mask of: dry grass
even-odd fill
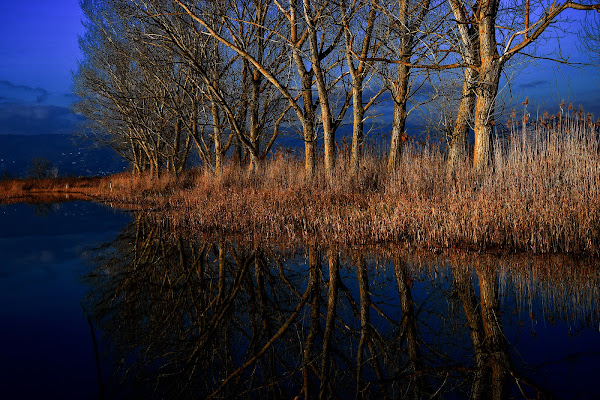
[[[115,175],[104,177],[63,178],[31,179],[33,178],[0,180],[0,204],[9,204],[23,202],[33,203],[69,201],[74,200],[107,201],[114,201],[120,204],[125,208],[151,207],[157,196],[167,193],[177,186],[181,188],[182,180],[169,175],[157,179],[147,175],[133,175],[129,173],[121,173]]]
[[[66,201],[76,199],[87,199],[87,194],[101,186],[102,178],[57,178],[55,179],[22,179],[0,180],[0,204],[7,204],[23,202],[33,203]]]
[[[168,198],[167,212],[158,216],[176,227],[183,227],[197,231],[250,234],[268,239],[305,240],[311,238],[348,245],[363,245],[389,243],[407,243],[433,249],[458,247],[480,250],[500,249],[544,253],[600,254],[600,155],[598,151],[598,129],[577,120],[562,118],[561,126],[545,127],[540,124],[531,127],[525,137],[515,130],[509,138],[497,141],[494,165],[485,177],[473,177],[467,164],[457,176],[450,178],[445,172],[445,158],[443,152],[435,148],[408,146],[405,150],[398,174],[392,177],[386,176],[384,158],[368,154],[356,176],[348,174],[347,158],[340,157],[335,178],[330,183],[321,175],[313,182],[305,179],[300,161],[281,158],[267,164],[261,173],[249,178],[244,171],[229,168],[220,180],[198,175],[192,189],[177,192]]]
[[[461,248],[480,250],[532,251],[538,253],[600,254],[600,161],[598,129],[575,116],[553,121],[544,121],[531,127],[525,135],[515,129],[509,138],[496,141],[494,163],[488,174],[482,177],[472,176],[468,164],[454,177],[446,176],[444,152],[433,147],[407,144],[397,175],[390,176],[385,173],[385,158],[374,153],[366,155],[357,174],[350,174],[346,155],[340,155],[334,178],[328,181],[321,173],[313,181],[305,178],[301,160],[281,155],[267,162],[259,173],[249,176],[245,170],[231,164],[219,179],[200,171],[190,171],[180,178],[164,175],[160,179],[124,174],[98,179],[91,188],[78,187],[78,191],[93,199],[121,202],[124,206],[155,210],[154,217],[175,229],[181,228],[199,233],[237,234],[268,241],[278,240],[295,241],[317,240],[351,246],[403,243],[430,249]]]

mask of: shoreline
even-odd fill
[[[548,188],[548,182],[540,181],[533,170],[528,170],[520,177],[500,180],[497,173],[476,180],[467,169],[451,179],[444,172],[444,162],[435,155],[413,154],[399,175],[386,175],[384,160],[374,157],[365,160],[357,175],[349,175],[343,161],[338,164],[338,173],[331,182],[321,176],[309,181],[303,175],[299,160],[273,160],[265,163],[260,172],[250,175],[244,168],[228,165],[220,178],[200,170],[190,170],[178,177],[166,173],[158,178],[145,174],[135,175],[128,173],[92,178],[60,178],[40,180],[25,179],[0,181],[0,204],[47,202],[81,200],[108,203],[120,209],[150,212],[154,219],[174,230],[181,230],[194,234],[212,234],[242,236],[263,241],[316,242],[331,243],[345,247],[380,246],[407,246],[434,252],[456,249],[485,253],[494,252],[542,254],[564,254],[600,257],[600,198],[595,185],[582,185],[589,190],[562,183]],[[598,176],[590,176],[593,182],[600,181]]]

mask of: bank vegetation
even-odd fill
[[[336,243],[344,246],[383,245],[405,245],[428,249],[463,248],[478,251],[500,250],[509,252],[562,253],[600,255],[600,156],[598,136],[600,129],[570,110],[569,114],[544,117],[529,131],[514,130],[512,135],[498,141],[494,149],[494,163],[482,177],[465,166],[452,175],[446,173],[446,152],[428,143],[408,142],[396,174],[388,174],[385,154],[374,149],[365,153],[358,172],[349,175],[351,152],[340,152],[332,180],[327,178],[323,169],[317,169],[316,176],[308,177],[300,154],[278,152],[255,173],[249,174],[244,166],[228,163],[218,178],[201,168],[190,170],[179,176],[165,173],[158,177],[147,174],[124,173],[108,177],[67,181],[59,179],[36,181],[32,180],[0,181],[2,203],[21,202],[27,195],[53,192],[64,198],[102,201],[126,209],[148,210],[155,219],[176,232],[181,229],[200,234],[243,235],[247,240]]]
[[[86,31],[79,41],[83,57],[74,75],[75,111],[85,117],[84,136],[110,147],[131,163],[131,173],[88,180],[2,181],[1,202],[40,201],[40,194],[66,200],[76,198],[105,201],[127,208],[154,210],[154,216],[175,229],[248,235],[276,240],[317,240],[351,244],[404,243],[432,249],[457,247],[521,251],[599,254],[600,243],[599,124],[592,115],[562,103],[555,115],[536,115],[527,99],[514,111],[514,100],[501,97],[511,82],[502,80],[503,73],[535,57],[562,59],[560,54],[547,54],[535,44],[558,37],[565,9],[596,15],[600,5],[595,2],[496,1],[428,0],[229,0],[225,1],[179,0],[81,0]],[[421,112],[421,128],[435,134],[435,141],[407,132],[409,116]],[[596,37],[588,28],[587,44],[592,46]],[[352,134],[340,135],[347,126]]]

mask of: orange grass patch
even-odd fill
[[[302,162],[292,157],[279,157],[265,162],[259,172],[249,175],[245,169],[234,165],[227,166],[220,178],[196,169],[181,176],[164,175],[159,178],[126,174],[71,183],[73,190],[94,199],[119,203],[126,207],[153,211],[152,217],[174,230],[182,229],[198,233],[236,235],[268,241],[299,241],[314,240],[352,246],[401,244],[431,249],[464,248],[480,251],[497,250],[600,255],[600,157],[597,130],[574,125],[568,129],[563,125],[560,130],[539,126],[525,133],[515,132],[509,138],[496,141],[493,165],[485,176],[474,176],[466,163],[454,177],[446,174],[446,159],[443,151],[429,146],[406,145],[397,173],[391,176],[386,173],[385,156],[366,154],[357,173],[350,173],[348,158],[340,154],[333,179],[327,179],[321,171],[313,180],[306,179]],[[47,186],[59,190],[67,183],[58,180]],[[0,185],[21,185],[22,190],[32,184],[9,182]],[[16,188],[6,193],[19,193]],[[41,184],[28,190],[38,190]]]

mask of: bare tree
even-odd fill
[[[448,0],[456,22],[456,29],[458,32],[458,37],[457,44],[463,59],[466,65],[464,69],[463,81],[459,104],[456,110],[456,116],[454,126],[449,136],[448,157],[448,169],[449,173],[453,173],[467,158],[468,154],[468,135],[472,125],[476,95],[475,90],[478,78],[478,72],[477,67],[480,63],[479,45],[478,36],[479,32],[475,24],[470,23],[464,7],[456,0]]]
[[[135,107],[137,96],[133,94],[136,89],[133,84],[135,75],[128,62],[130,58],[121,29],[116,11],[108,4],[101,4],[92,0],[81,1],[81,6],[87,20],[84,24],[88,30],[80,40],[80,47],[85,57],[74,76],[74,93],[79,96],[79,100],[74,106],[74,111],[88,117],[88,130],[95,140],[107,144],[132,163],[135,171],[141,171],[154,166],[151,162],[152,150],[146,138],[146,132],[136,118]]]
[[[75,111],[87,116],[90,122],[89,129],[96,139],[107,143],[131,162],[135,171],[149,170],[156,175],[163,169],[176,173],[183,171],[192,143],[180,116],[180,111],[185,109],[184,98],[185,94],[181,89],[181,84],[186,78],[186,72],[172,53],[156,47],[149,46],[140,39],[140,26],[132,23],[133,9],[120,2],[99,2],[88,0],[81,4],[87,19],[87,34],[79,41],[85,57],[74,77],[76,94],[81,98],[74,106]]]
[[[392,130],[390,140],[390,152],[388,158],[388,172],[395,172],[401,155],[402,144],[407,138],[405,132],[409,98],[419,88],[423,86],[424,80],[417,81],[414,76],[415,68],[424,69],[439,69],[444,57],[439,58],[436,50],[439,45],[439,37],[431,33],[438,30],[443,18],[439,13],[435,13],[435,17],[429,18],[431,10],[439,8],[438,4],[432,4],[431,0],[382,0],[379,4],[383,20],[381,24],[382,28],[378,35],[377,39],[383,49],[380,56],[371,57],[355,56],[361,60],[381,61],[380,71],[393,103],[393,111]],[[388,66],[397,66],[395,71],[390,71]]]
[[[380,14],[379,1],[365,1],[352,2],[353,9],[349,6],[347,1],[343,0],[339,2],[342,8],[343,16],[346,61],[351,80],[351,85],[353,116],[353,131],[350,163],[352,171],[356,172],[359,162],[364,139],[364,127],[365,113],[374,103],[384,90],[384,86],[365,103],[364,94],[365,84],[374,73],[374,62],[367,60],[373,57],[381,46],[381,42],[375,43],[375,31],[377,20]],[[356,54],[360,55],[357,59],[353,56]]]
[[[523,5],[503,4],[498,0],[477,1],[472,8],[462,0],[458,2],[452,2],[457,24],[464,25],[463,30],[467,27],[477,28],[476,40],[463,41],[463,45],[469,49],[464,53],[467,57],[479,54],[478,59],[466,58],[465,63],[477,73],[476,99],[474,113],[474,121],[475,143],[473,161],[473,170],[480,175],[486,170],[491,161],[492,153],[492,140],[495,122],[495,108],[501,74],[506,64],[514,56],[521,53],[545,33],[565,10],[570,9],[585,11],[600,10],[600,3],[552,2],[532,2],[528,0]]]
[[[174,0],[180,7],[204,29],[197,34],[207,34],[241,56],[281,93],[288,103],[288,108],[293,110],[302,126],[305,144],[305,165],[307,176],[313,176],[316,165],[317,116],[317,105],[319,105],[321,125],[324,137],[325,167],[327,174],[331,172],[335,164],[335,133],[348,107],[349,97],[335,117],[329,94],[346,73],[336,77],[329,76],[333,67],[338,64],[338,60],[332,57],[343,35],[343,27],[336,27],[333,22],[336,18],[332,2],[326,1],[291,0],[286,3],[278,1],[264,3],[264,7],[270,7],[265,15],[275,15],[279,22],[273,26],[269,33],[275,39],[282,40],[291,53],[290,61],[295,65],[296,77],[290,78],[289,74],[281,74],[279,70],[272,68],[249,50],[236,38],[221,33],[213,20],[193,3]],[[313,98],[313,85],[317,88],[317,104]],[[242,22],[249,25],[257,25],[255,21],[247,19]],[[300,90],[294,87],[296,83],[300,83]],[[221,18],[229,18],[225,13]]]

